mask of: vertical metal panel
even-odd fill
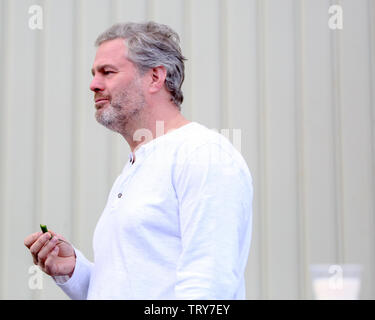
[[[267,156],[265,160],[267,173],[266,188],[268,204],[268,210],[267,215],[269,224],[267,224],[268,234],[268,260],[270,291],[269,298],[298,298],[298,254],[296,244],[298,240],[297,234],[296,189],[296,170],[295,119],[295,97],[294,88],[295,82],[294,61],[295,57],[294,48],[293,1],[267,1],[266,11],[267,15],[265,40],[267,48],[265,53],[266,59],[266,81],[267,107],[266,120],[267,124],[266,139]]]
[[[36,44],[37,52],[35,62],[36,70],[39,70],[35,74],[35,89],[37,93],[33,102],[35,105],[35,135],[34,144],[35,178],[35,198],[33,223],[29,233],[35,232],[38,225],[38,223],[48,223],[52,221],[44,222],[46,217],[45,212],[43,212],[44,189],[43,186],[44,168],[43,161],[44,151],[43,153],[44,145],[44,125],[43,121],[44,117],[44,84],[45,80],[44,75],[44,42],[45,34],[44,29],[43,30],[36,32]],[[32,290],[33,299],[40,299],[42,295],[45,291],[39,290]],[[45,24],[44,11],[45,2],[40,0],[39,4],[43,10],[43,28]],[[45,282],[49,277],[43,274],[43,289],[45,288]],[[51,220],[51,215],[48,215]],[[52,211],[53,216],[54,211]]]
[[[219,82],[217,91],[220,104],[218,112],[220,113],[219,125],[218,129],[222,131],[225,136],[225,133],[229,139],[231,137],[225,132],[228,132],[228,127],[230,119],[229,112],[228,87],[229,65],[229,49],[228,42],[229,44],[228,23],[228,2],[225,0],[220,0],[218,4],[218,13],[219,25],[217,31],[219,35],[219,46],[218,50],[219,54],[219,59],[220,71]]]
[[[297,230],[298,241],[296,245],[298,254],[298,298],[306,298],[307,291],[306,270],[308,270],[306,256],[307,258],[306,227],[305,179],[305,172],[303,168],[305,160],[304,157],[305,136],[304,131],[304,111],[305,107],[304,100],[304,81],[303,77],[305,64],[303,48],[304,44],[305,22],[305,3],[302,1],[294,0],[293,7],[294,31],[295,69],[295,113],[296,135],[295,133],[297,155],[295,171],[297,175],[296,184]]]
[[[0,219],[1,225],[0,240],[0,254],[2,257],[6,257],[6,252],[7,236],[3,230],[6,223],[7,215],[7,205],[9,194],[8,189],[6,186],[6,178],[8,163],[6,155],[8,139],[8,126],[7,122],[8,116],[8,108],[4,108],[9,98],[9,94],[5,93],[8,91],[9,83],[6,79],[6,72],[9,72],[5,65],[9,65],[10,50],[9,41],[11,34],[10,23],[8,3],[2,0],[0,3],[0,79],[0,93],[3,98],[4,103],[0,110],[0,178],[1,176],[0,185]],[[5,284],[7,276],[5,276],[7,270],[4,263],[0,263],[0,298],[6,298],[6,288]]]
[[[142,22],[146,20],[147,8],[148,0],[139,0],[135,2],[132,0],[114,0],[113,7],[114,5],[113,23],[122,22]]]
[[[257,104],[258,106],[257,119],[259,123],[257,127],[259,140],[258,145],[258,184],[254,186],[254,195],[258,189],[259,197],[259,221],[260,237],[259,244],[260,276],[260,282],[261,298],[265,299],[269,298],[268,265],[268,232],[267,228],[268,218],[268,201],[266,189],[267,173],[267,168],[266,161],[267,155],[266,140],[267,124],[266,119],[267,107],[266,84],[266,64],[265,53],[267,48],[267,44],[265,40],[266,28],[266,9],[265,2],[261,0],[257,0],[256,7],[256,25],[257,35],[256,39],[257,57],[257,65],[256,72],[258,81],[257,90]]]
[[[372,171],[371,156],[371,128],[372,124],[369,116],[371,108],[370,101],[371,90],[369,85],[371,80],[369,61],[369,38],[367,6],[367,0],[351,1],[346,0],[342,2],[345,14],[345,24],[342,32],[340,58],[342,68],[340,73],[342,89],[341,95],[342,110],[341,114],[342,142],[342,166],[343,216],[344,222],[343,227],[344,261],[348,263],[361,263],[364,268],[362,294],[367,297],[372,289],[369,285],[374,266],[371,257],[374,247],[371,242],[373,229],[370,223],[373,214],[372,199],[375,195],[371,193],[372,183],[371,175]]]
[[[181,37],[181,47],[183,54],[187,60],[185,62],[185,77],[184,82],[182,87],[184,98],[182,106],[181,113],[188,119],[193,119],[193,104],[192,95],[193,89],[192,66],[192,30],[191,26],[192,22],[192,15],[191,0],[184,0],[182,8],[183,15],[182,22],[183,25]]]
[[[72,236],[71,227],[73,222],[72,211],[72,143],[74,138],[72,134],[72,117],[74,113],[73,100],[72,74],[73,70],[73,32],[72,21],[73,1],[64,1],[64,6],[57,6],[47,1],[43,5],[44,20],[43,33],[43,47],[38,49],[42,52],[43,60],[42,73],[43,98],[38,108],[42,108],[43,112],[40,122],[41,130],[40,145],[42,173],[40,177],[41,195],[41,203],[39,217],[41,223],[45,223],[51,230],[55,230],[62,234],[70,240]],[[44,288],[41,298],[65,297],[52,281],[45,281]],[[34,228],[39,227],[36,222]],[[46,279],[52,280],[48,276]]]
[[[23,239],[18,236],[28,234],[33,223],[35,194],[34,189],[35,176],[34,171],[35,165],[33,152],[35,137],[35,106],[34,102],[35,96],[35,83],[34,78],[37,71],[35,67],[36,47],[35,48],[36,33],[31,30],[28,24],[29,18],[28,9],[33,3],[29,1],[8,1],[4,3],[6,19],[5,24],[5,56],[6,62],[4,69],[6,74],[3,105],[4,110],[2,122],[5,126],[4,132],[6,141],[2,149],[2,157],[4,157],[2,182],[5,187],[4,204],[2,231],[4,235],[3,250],[3,258],[2,288],[3,294],[10,299],[14,298],[31,297],[31,292],[28,287],[28,269],[33,264],[23,244]]]
[[[372,170],[371,174],[372,180],[372,189],[371,194],[374,195],[375,193],[375,127],[374,129],[375,123],[375,2],[371,0],[368,0],[368,16],[369,36],[368,40],[370,48],[369,59],[370,57],[370,69],[371,67],[370,77],[371,105],[370,114],[372,135],[372,144],[371,142],[372,150]],[[375,270],[375,233],[371,231],[372,237],[372,242],[371,240],[372,250],[371,248],[372,256],[372,265],[369,270]],[[375,274],[372,272],[370,272],[371,281],[370,279],[371,292],[369,293],[369,297],[375,298]],[[371,225],[373,230],[375,230],[375,197],[372,197],[372,221]]]
[[[80,229],[83,219],[81,215],[83,204],[82,205],[81,177],[82,173],[81,169],[82,165],[82,145],[85,145],[83,138],[82,122],[84,118],[84,111],[82,107],[84,103],[82,98],[82,90],[88,89],[84,85],[84,79],[82,75],[82,65],[83,55],[81,42],[83,37],[82,30],[82,24],[85,23],[85,16],[83,16],[82,4],[81,1],[74,1],[72,11],[71,22],[75,31],[72,36],[72,52],[73,56],[72,67],[72,75],[70,79],[72,83],[72,95],[73,99],[72,104],[72,110],[73,110],[71,119],[72,127],[72,135],[73,139],[72,144],[72,154],[71,158],[72,164],[72,181],[71,190],[72,194],[71,213],[72,219],[70,227],[71,238],[69,239],[78,249],[80,245]]]
[[[220,12],[217,0],[209,0],[205,1],[191,0],[191,10],[192,50],[191,55],[192,99],[192,118],[197,121],[200,121],[206,124],[208,128],[218,128],[221,124],[221,103],[219,98],[220,92],[220,78],[221,74],[220,57],[220,35],[218,31],[220,29],[219,12]]]
[[[159,23],[165,24],[171,27],[182,37],[183,35],[184,27],[183,23],[184,19],[184,15],[183,8],[184,4],[183,0],[150,0],[150,6],[152,10],[148,19],[153,20]]]
[[[307,261],[305,279],[307,285],[306,292],[308,298],[312,298],[311,282],[310,273],[308,268],[310,264],[323,263],[336,263],[336,231],[334,185],[335,180],[333,159],[334,145],[334,136],[332,132],[333,113],[332,96],[332,74],[330,31],[327,24],[328,16],[329,1],[304,1],[303,63],[302,86],[303,94],[303,134],[304,138],[303,149],[299,152],[303,152],[303,171],[305,178],[304,191],[303,195],[305,203],[306,217],[306,235],[307,241],[305,251]]]
[[[334,196],[335,202],[335,214],[336,222],[335,220],[336,248],[336,259],[337,263],[342,263],[344,259],[343,225],[344,221],[343,216],[343,211],[342,170],[342,139],[341,116],[341,80],[340,73],[341,69],[340,52],[341,48],[340,43],[341,36],[340,32],[331,32],[331,45],[332,51],[331,55],[332,75],[332,90],[333,94],[332,105],[333,109],[332,126],[332,132],[334,139],[333,147],[334,153],[333,152],[334,171],[334,188],[335,192]],[[337,4],[341,5],[341,2],[330,1],[330,5]]]
[[[0,1],[0,94],[5,102],[5,66],[4,62],[7,61],[7,56],[5,51],[6,35],[5,29],[7,24],[6,15],[6,5],[4,1]],[[6,133],[4,120],[6,117],[5,108],[0,108],[0,176],[4,181],[5,173],[5,161],[4,157],[6,146]],[[0,182],[0,225],[4,225],[5,221],[5,208],[5,201],[6,189],[4,183]],[[0,237],[0,255],[5,258],[5,244],[6,238],[3,232],[1,232]],[[0,280],[0,298],[5,297],[5,277],[1,275]],[[0,274],[3,275],[5,274],[5,266],[0,262]]]
[[[258,134],[257,77],[257,49],[256,0],[242,0],[228,1],[225,2],[225,10],[227,17],[225,50],[227,52],[225,65],[226,67],[225,73],[226,83],[223,87],[226,94],[223,102],[226,113],[223,117],[230,134],[229,137],[234,144],[234,130],[241,130],[241,151],[248,163],[252,174],[254,187],[256,188],[254,195],[254,205],[253,232],[252,241],[246,276],[247,282],[247,298],[252,299],[256,299],[261,297],[261,288],[260,229],[260,212],[258,203],[260,193],[259,188],[258,143],[259,139]],[[243,81],[245,75],[247,81]]]

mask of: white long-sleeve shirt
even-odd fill
[[[195,122],[191,122],[179,128],[160,136],[141,146],[135,153],[135,163],[130,159],[114,183],[104,210],[96,226],[93,239],[94,263],[89,262],[76,248],[76,265],[72,276],[68,281],[58,284],[71,299],[245,299],[245,286],[244,273],[250,248],[252,225],[252,204],[253,192],[250,172],[242,156],[224,136]]]

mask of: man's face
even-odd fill
[[[142,80],[134,64],[126,58],[127,50],[123,39],[115,39],[104,42],[100,45],[97,51],[92,71],[93,79],[90,85],[90,89],[95,93],[94,99],[95,99],[96,114],[95,115],[98,122],[110,129],[121,133],[125,128],[127,123],[139,115],[146,103],[145,98],[143,93]]]

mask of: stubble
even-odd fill
[[[123,134],[127,132],[127,128],[131,122],[137,120],[140,116],[143,109],[145,108],[146,104],[145,98],[141,88],[140,78],[136,77],[129,85],[113,95],[110,104],[97,111],[95,115],[97,121],[104,126],[109,129]]]

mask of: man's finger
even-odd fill
[[[59,248],[60,247],[56,246],[54,248],[49,254],[45,262],[45,267],[44,265],[47,274],[51,275],[55,275],[57,272],[56,258],[58,257]]]
[[[57,239],[65,241],[68,245],[69,243],[62,235],[55,232],[51,230],[48,231],[52,234],[53,237],[59,238]]]
[[[51,234],[48,232],[39,236],[39,238],[31,245],[30,250],[31,253],[36,260],[39,252],[50,238],[51,238]]]
[[[58,241],[56,237],[54,237],[50,240],[48,240],[48,241],[40,250],[37,255],[38,264],[43,268],[45,261],[47,258],[49,254],[54,248],[56,245]]]
[[[48,230],[48,232],[50,232],[52,236],[52,237],[56,237],[59,238],[59,235],[55,232],[51,230]]]
[[[24,245],[28,248],[30,248],[34,243],[42,234],[42,232],[40,231],[35,233],[34,233],[28,236],[24,239]]]

